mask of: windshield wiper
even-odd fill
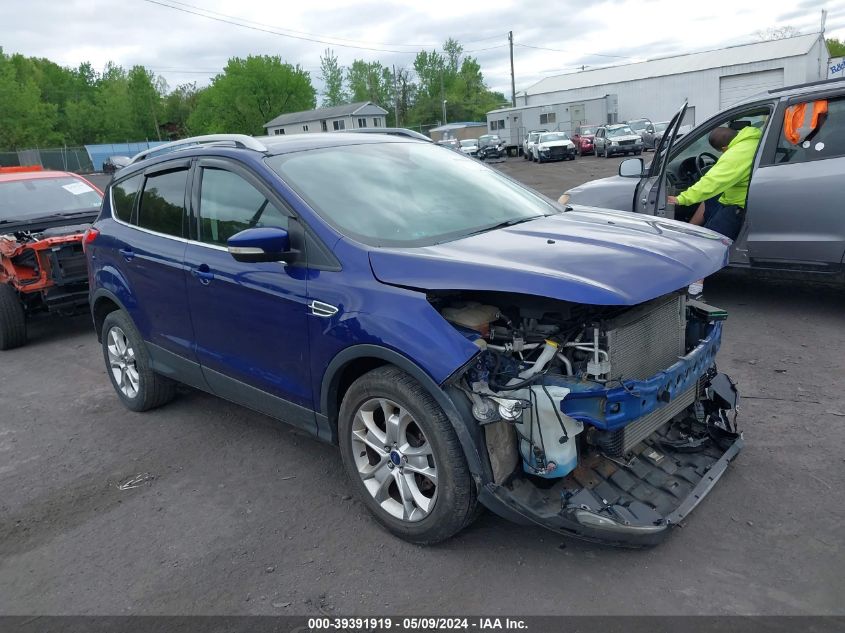
[[[526,222],[540,218],[547,217],[545,214],[535,216],[531,216],[526,218],[518,218],[505,221],[489,226],[473,231],[465,235],[466,236],[475,235],[498,229],[509,227]]]

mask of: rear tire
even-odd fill
[[[10,285],[3,283],[0,287],[0,350],[10,350],[24,345],[27,339],[25,311],[17,291]]]
[[[164,405],[174,399],[176,388],[176,382],[156,373],[151,368],[151,359],[143,340],[127,313],[122,310],[116,310],[106,316],[102,329],[102,346],[107,373],[117,394],[124,406],[133,411],[142,412]]]
[[[432,544],[448,539],[469,524],[477,515],[476,491],[461,445],[449,420],[433,397],[412,377],[394,366],[384,366],[367,373],[354,382],[344,396],[339,415],[338,434],[343,464],[358,496],[378,521],[393,534],[413,543]]]

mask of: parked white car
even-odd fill
[[[478,139],[465,139],[460,141],[460,149],[463,153],[474,157],[478,155],[479,146],[478,143]]]
[[[534,131],[529,131],[523,143],[523,159],[533,159],[533,148],[537,141],[540,135],[546,132],[545,130],[536,130]]]
[[[567,133],[563,132],[548,132],[540,135],[536,143],[533,148],[533,161],[541,163],[554,160],[574,160],[576,153],[576,149],[574,144]]]

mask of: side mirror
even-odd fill
[[[620,177],[638,178],[642,177],[644,169],[644,163],[642,158],[632,158],[623,161],[620,163],[618,173]]]
[[[263,227],[246,229],[232,236],[227,242],[227,250],[236,261],[249,263],[262,262],[288,262],[293,260],[299,252],[290,250],[290,240],[288,230],[274,227]]]

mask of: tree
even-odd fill
[[[171,136],[182,137],[188,135],[188,120],[191,114],[196,109],[199,93],[196,83],[192,82],[179,85],[165,97],[162,124]]]
[[[762,41],[767,41],[784,39],[797,36],[801,34],[799,30],[794,27],[788,25],[781,27],[770,27],[764,30],[758,30],[756,33],[757,37]]]
[[[393,83],[392,71],[377,61],[369,62],[362,60],[354,60],[352,64],[347,70],[347,83],[352,102],[371,101],[389,110],[392,101]]]
[[[159,127],[162,105],[161,85],[154,74],[143,67],[136,65],[131,68],[127,75],[127,88],[132,114],[132,124],[136,137],[150,140],[155,139],[161,140]]]
[[[192,133],[235,132],[255,135],[264,133],[264,124],[282,113],[313,109],[316,105],[316,92],[312,86],[309,73],[296,66],[283,62],[279,56],[249,56],[245,59],[231,57],[222,73],[213,78],[210,86],[198,95],[197,108],[188,119],[188,127]]]
[[[321,77],[324,84],[324,95],[322,101],[322,106],[336,106],[347,102],[347,96],[344,91],[343,87],[344,77],[343,69],[338,63],[338,59],[331,49],[326,49],[323,56],[320,59]]]
[[[827,38],[826,41],[831,58],[832,57],[845,57],[845,41],[842,41],[837,38]]]
[[[0,147],[13,150],[54,143],[57,141],[54,129],[57,117],[57,107],[53,104],[43,102],[41,92],[34,77],[34,68],[21,63],[16,63],[0,49]]]

